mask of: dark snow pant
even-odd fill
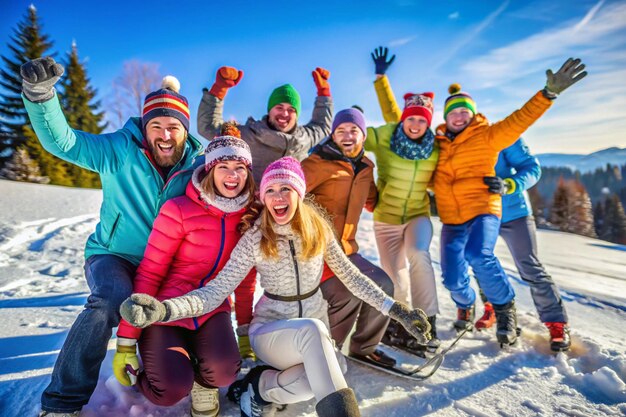
[[[351,293],[337,277],[332,277],[323,282],[320,287],[323,295],[329,305],[328,311],[331,335],[340,349],[356,321],[356,329],[351,339],[350,352],[361,355],[367,355],[372,354],[381,339],[389,322],[389,318]],[[389,296],[393,298],[394,288],[391,278],[380,268],[376,266],[358,254],[353,254],[348,256],[351,261],[363,274],[367,276]]]
[[[173,405],[189,394],[195,381],[202,386],[210,388],[227,386],[234,382],[241,366],[241,359],[229,314],[223,311],[214,315],[196,330],[192,330],[176,326],[154,325],[144,329],[139,341],[139,350],[145,371],[138,375],[137,386],[147,399],[155,404],[163,406]]]
[[[41,396],[42,410],[61,413],[79,411],[89,400],[97,384],[101,364],[105,357],[109,340],[112,334],[112,329],[118,325],[120,320],[119,307],[124,300],[131,295],[136,268],[132,263],[120,257],[112,255],[95,255],[87,259],[84,266],[86,279],[91,291],[84,308],[72,326],[62,347],[54,367],[50,383]]]
[[[558,290],[553,280],[539,260],[537,255],[536,228],[533,216],[527,216],[501,224],[499,234],[505,241],[511,253],[522,280],[529,284],[532,298],[541,321],[545,322],[567,322],[568,318]],[[481,292],[481,298],[485,295]]]
[[[500,219],[494,215],[480,215],[460,225],[443,224],[440,243],[441,259],[441,264],[444,286],[450,291],[451,296],[457,307],[467,309],[475,303],[476,294],[470,286],[469,266],[471,266],[480,286],[490,302],[496,305],[503,305],[511,301],[514,297],[514,291],[500,263],[494,254],[494,250],[500,227]]]

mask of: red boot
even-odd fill
[[[495,324],[496,320],[495,312],[491,303],[487,301],[484,305],[484,312],[481,318],[475,322],[475,328],[478,330],[489,329]]]
[[[551,350],[555,352],[561,352],[569,350],[571,345],[571,341],[569,332],[569,328],[567,323],[559,322],[546,322],[545,325],[549,330],[550,334]]]

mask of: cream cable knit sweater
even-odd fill
[[[230,259],[219,274],[204,287],[193,291],[185,295],[164,301],[170,313],[169,321],[202,315],[216,308],[230,295],[251,269],[255,266],[260,276],[261,287],[269,293],[282,296],[293,296],[299,293],[304,294],[313,290],[320,284],[324,260],[351,292],[361,299],[387,315],[394,301],[351,263],[333,237],[330,241],[324,254],[307,260],[297,259],[297,274],[290,248],[290,241],[294,246],[296,254],[300,252],[301,243],[300,238],[293,233],[290,225],[274,225],[278,238],[278,247],[279,257],[275,259],[268,259],[263,256],[260,247],[261,234],[257,223],[243,235],[231,254]],[[264,295],[256,304],[252,324],[272,322],[276,320],[302,317],[319,319],[328,325],[327,311],[328,307],[320,290],[312,296],[302,301],[287,302],[270,299]]]

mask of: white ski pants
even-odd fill
[[[343,374],[347,369],[345,359],[341,353],[336,350],[326,325],[319,319],[302,318],[282,320],[251,326],[249,332],[251,346],[259,359],[278,370],[263,372],[259,385],[260,396],[267,401],[282,404],[289,404],[308,400],[314,397],[319,401],[334,392],[348,387]]]
[[[394,283],[394,298],[414,308],[421,308],[429,317],[438,314],[439,310],[434,271],[432,265],[429,250],[433,234],[432,224],[428,216],[419,216],[402,225],[397,225],[379,222],[374,222],[374,231],[382,268],[392,279]]]

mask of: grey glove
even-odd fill
[[[430,338],[431,327],[425,312],[418,308],[412,310],[406,305],[396,301],[392,306],[389,312],[389,316],[400,323],[417,341],[420,344],[426,344]]]
[[[165,321],[170,316],[166,306],[155,298],[149,295],[141,293],[134,293],[121,304],[120,313],[125,320],[135,327],[144,328],[156,322]]]
[[[22,91],[28,100],[35,103],[40,103],[50,100],[54,95],[53,87],[63,74],[64,70],[63,66],[55,61],[52,57],[44,57],[30,61],[22,65],[20,72],[22,79]]]
[[[549,68],[546,72],[547,79],[545,89],[547,96],[552,98],[557,96],[572,85],[586,76],[588,72],[584,71],[585,66],[578,57],[577,59],[569,58],[555,74]]]

